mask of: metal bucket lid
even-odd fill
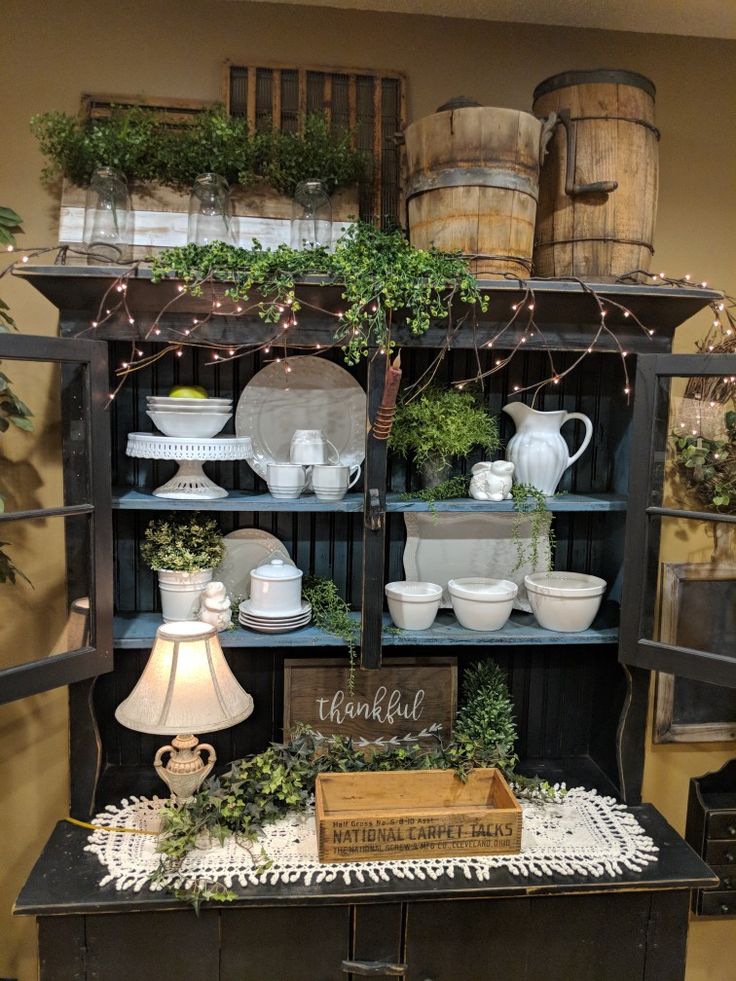
[[[612,84],[629,85],[642,89],[654,99],[656,94],[656,89],[654,84],[650,79],[636,72],[616,69],[595,69],[593,70],[571,70],[554,75],[541,82],[534,90],[533,97],[534,102],[541,96],[558,89],[576,85],[589,84]]]

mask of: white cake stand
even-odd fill
[[[203,462],[247,460],[253,453],[251,441],[248,436],[238,437],[227,436],[208,438],[184,438],[145,433],[132,433],[128,435],[127,455],[135,458],[176,461],[180,467],[173,478],[153,491],[153,495],[165,498],[181,500],[197,499],[210,500],[228,497],[228,491],[219,486],[204,473]]]

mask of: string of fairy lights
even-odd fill
[[[323,352],[344,347],[347,337],[369,339],[360,326],[346,326],[343,311],[326,309],[299,296],[297,306],[336,324],[331,343],[302,341],[294,335],[299,323],[291,295],[282,302],[235,300],[226,297],[222,283],[211,274],[189,283],[179,283],[173,296],[165,302],[143,334],[135,331],[138,321],[128,299],[128,284],[147,260],[131,260],[124,271],[113,278],[100,299],[96,315],[83,333],[94,333],[109,324],[124,321],[133,332],[129,355],[114,368],[116,383],[108,395],[113,401],[131,374],[147,368],[168,357],[181,358],[188,347],[203,349],[212,354],[207,364],[215,367],[253,354],[271,355],[290,374],[289,351]],[[555,353],[537,319],[541,301],[534,281],[508,277],[517,283],[522,297],[511,304],[506,319],[491,338],[475,344],[476,372],[451,382],[458,390],[476,384],[483,386],[487,379],[504,370],[519,352],[532,346],[546,354],[549,367],[545,378],[527,385],[513,385],[514,395],[532,391],[534,400],[547,386],[557,386],[597,349],[603,336],[619,355],[623,373],[623,395],[628,399],[633,391],[626,360],[629,353],[607,319],[613,310],[632,322],[646,339],[655,335],[630,308],[577,277],[558,278],[554,281],[573,283],[595,303],[596,316],[592,318],[590,339],[586,347],[565,367],[558,367]],[[267,305],[277,316],[271,336],[257,341],[216,341],[202,335],[206,328],[221,318],[242,319],[261,314]],[[707,335],[698,347],[704,353],[736,353],[736,300],[728,295],[709,303],[714,316]],[[479,324],[474,307],[454,320],[450,317],[442,344],[428,368],[405,390],[405,398],[413,398],[431,383],[459,332],[471,322],[475,337]],[[17,258],[0,272],[0,277],[35,258],[55,252],[55,264],[65,264],[68,254],[94,260],[95,252],[67,246],[15,249],[9,245],[7,251],[17,253]],[[708,287],[707,281],[694,281],[689,274],[679,278],[640,269],[618,278],[617,283],[662,285],[677,288]],[[177,326],[167,315],[175,313],[185,297],[196,297],[206,308],[187,325]],[[736,375],[719,381],[719,398],[736,395]],[[385,311],[387,341],[377,352],[384,355],[391,346],[392,311]],[[370,324],[378,321],[383,314],[376,299],[366,308]],[[143,342],[156,342],[165,332],[165,339],[148,354],[139,345]],[[487,367],[480,354],[496,354]]]

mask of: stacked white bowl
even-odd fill
[[[467,629],[489,631],[500,630],[509,618],[518,590],[516,584],[508,580],[480,577],[469,577],[450,580],[447,587],[452,601],[454,614],[461,625]]]
[[[155,396],[147,396],[147,414],[155,425],[164,435],[181,438],[207,438],[216,436],[232,417],[232,398],[186,398]]]

